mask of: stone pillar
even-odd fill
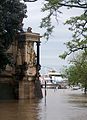
[[[20,34],[21,37],[19,38],[23,38],[22,41],[22,42],[24,45],[24,51],[23,53],[25,54],[23,59],[22,57],[24,63],[27,63],[23,65],[27,65],[25,66],[21,65],[21,68],[24,68],[22,67],[27,68],[24,72],[25,74],[22,80],[19,81],[19,99],[30,99],[35,98],[39,97],[37,98],[42,98],[42,94],[41,87],[39,79],[39,72],[40,68],[39,70],[40,64],[38,63],[40,63],[39,59],[40,55],[39,56],[40,48],[40,38],[41,36],[37,33],[28,32]],[[37,43],[37,60],[36,65],[34,61],[35,57],[34,43]],[[21,48],[20,48],[21,50],[23,49]]]
[[[37,42],[37,67],[40,63],[40,42]]]
[[[25,61],[27,64],[27,42],[25,42]]]
[[[31,99],[35,98],[35,85],[34,81],[30,81],[26,79],[26,78],[25,76],[24,80],[20,81],[19,88],[19,99]]]
[[[36,76],[35,85],[35,96],[39,98],[42,98],[43,97],[41,88],[41,84],[39,79],[40,73],[39,74],[40,66],[40,42],[41,41],[37,42],[37,65],[36,70],[37,68],[36,72]]]

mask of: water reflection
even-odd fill
[[[77,91],[65,90],[61,90],[47,89],[46,92],[43,88],[43,95],[44,95],[43,99],[39,100],[29,100],[11,101],[0,101],[0,120],[87,120],[87,95],[85,95],[81,92],[83,91]],[[46,93],[46,97],[45,95]]]
[[[68,89],[64,90],[47,90],[46,108],[46,110],[44,114],[45,114],[45,119],[44,119],[44,115],[41,120],[85,120],[87,119],[87,95],[84,95],[81,90],[75,91],[69,90],[71,89],[67,90]]]
[[[6,101],[2,102],[1,100],[0,105],[0,120],[39,120],[39,118],[38,114],[39,110],[40,110],[38,105],[40,101],[38,100],[31,100],[33,101],[29,100],[25,100],[27,101],[21,100],[19,101]]]
[[[85,107],[87,107],[87,94],[81,93],[81,91],[79,95],[79,93],[77,94],[73,93],[75,94],[69,94],[69,103],[74,104],[78,107],[82,107],[80,108]]]

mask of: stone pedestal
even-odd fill
[[[21,64],[26,63],[27,67],[26,66],[23,68],[28,68],[24,71],[25,73],[25,77],[20,81],[19,82],[19,99],[27,99],[38,98],[42,98],[42,94],[41,87],[39,79],[40,62],[40,53],[39,55],[40,49],[40,38],[41,38],[40,34],[36,33],[29,32],[25,33],[20,34],[20,45],[22,45],[22,47],[20,47],[21,55],[22,57],[21,58],[23,63]],[[34,47],[34,43],[36,43],[36,47],[37,49],[35,52]],[[23,54],[24,52],[24,56]]]
[[[35,98],[35,82],[33,81],[23,80],[19,82],[19,99],[31,99]]]
[[[39,80],[36,80],[35,83],[35,94],[36,98],[43,98],[43,96],[41,88],[41,84]]]
[[[40,81],[39,80],[33,81],[23,80],[19,82],[19,99],[29,99],[38,98],[42,98],[43,97],[41,88]]]

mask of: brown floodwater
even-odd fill
[[[40,100],[18,100],[20,101],[13,100],[5,101],[7,100],[1,101],[0,102],[0,120],[87,120],[87,95],[84,95],[82,91],[80,90],[61,89],[53,90],[55,89],[47,89],[46,92],[46,98],[45,95],[45,91],[46,90],[42,89],[43,93],[43,98]]]

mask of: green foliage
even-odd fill
[[[47,28],[47,32],[44,33],[44,38],[45,36],[47,40],[49,38],[49,34],[50,36],[53,30],[54,26],[51,26],[50,16],[48,16],[44,18],[43,17],[42,22],[40,26],[42,28],[43,27]]]
[[[82,0],[66,0],[68,1],[64,0],[45,0],[44,7],[43,5],[42,12],[44,12],[48,13],[46,17],[43,18],[41,24],[41,28],[45,28],[46,29],[46,33],[45,33],[47,36],[48,39],[49,37],[50,36],[52,32],[54,27],[51,22],[51,17],[55,16],[55,17],[58,22],[58,14],[62,12],[59,10],[61,7],[73,8],[74,7],[84,9],[84,14],[81,15],[81,16],[73,18],[72,20],[68,21],[67,20],[67,25],[68,23],[72,25],[77,23],[77,28],[80,28],[84,26],[85,25],[81,25],[84,24],[84,20],[87,20],[85,16],[86,16],[87,12],[86,10],[87,6],[87,2]],[[74,35],[76,36],[78,32],[78,30],[77,30]],[[85,27],[83,31],[85,32],[86,31]],[[73,30],[72,26],[70,29],[71,30]],[[50,32],[47,30],[51,29]],[[48,20],[48,25],[47,23]],[[83,20],[83,24],[82,22]],[[78,23],[79,21],[79,25]]]
[[[87,11],[85,11],[85,13],[80,16],[73,17],[69,20],[67,20],[65,24],[66,24],[70,25],[69,30],[71,30],[73,32],[73,36],[71,37],[74,38],[70,41],[66,43],[65,43],[68,50],[67,53],[66,57],[68,55],[69,55],[74,52],[80,50],[84,50],[85,51],[87,47],[87,33],[86,35],[87,31],[87,12],[86,14]]]
[[[5,68],[8,63],[10,66],[13,66],[12,55],[8,54],[2,49],[1,48],[0,55],[0,72],[2,72]]]
[[[49,25],[51,29],[51,26],[52,26],[51,19],[52,16],[55,16],[57,21],[58,21],[58,19],[57,15],[62,12],[59,11],[60,7],[65,7],[69,8],[69,9],[74,7],[76,8],[83,9],[83,13],[79,16],[72,17],[68,20],[67,20],[65,24],[68,24],[70,26],[69,29],[69,30],[73,32],[72,36],[72,40],[66,43],[65,42],[67,49],[67,51],[63,52],[65,53],[59,56],[63,59],[64,59],[68,56],[66,55],[70,55],[70,54],[79,50],[81,50],[84,52],[80,55],[78,57],[77,55],[74,61],[72,59],[72,63],[71,61],[69,61],[73,64],[71,65],[67,68],[66,68],[64,72],[64,76],[68,78],[70,84],[75,84],[80,83],[84,86],[85,86],[86,89],[87,85],[87,1],[85,0],[53,0],[55,1],[51,0],[45,0],[47,1],[44,5],[43,9],[42,10],[43,12],[47,12],[48,13],[47,17],[43,18],[42,21],[41,25],[42,29],[43,27],[47,29],[46,33],[47,33],[49,39],[49,34],[50,35],[52,31],[51,30],[50,34],[49,33],[48,31]],[[54,27],[52,28],[53,29]]]
[[[77,70],[76,66],[73,65],[69,67],[66,71],[69,83],[69,84],[74,85],[78,83],[79,81],[79,77],[77,73],[78,73],[78,68]]]
[[[0,3],[0,65],[1,63],[0,67],[0,71],[2,71],[5,67],[5,66],[11,62],[10,59],[10,57],[6,54],[8,53],[6,53],[15,38],[16,34],[21,31],[23,26],[22,22],[24,17],[26,17],[26,6],[25,4],[20,2],[22,0],[3,0],[3,1],[1,0]]]
[[[73,36],[74,39],[81,38],[79,39],[83,38],[81,39],[86,38],[87,38],[86,31],[87,33],[87,12],[86,14],[87,11],[84,12],[86,13],[84,13],[80,16],[73,17],[69,20],[66,21],[66,24],[69,24],[71,27],[70,26],[69,30],[74,31]]]
[[[87,52],[83,52],[77,55],[76,56],[75,58],[70,61],[71,65],[70,66],[63,69],[63,73],[62,73],[64,76],[65,77],[68,79],[70,85],[78,85],[76,84],[81,83],[81,85],[87,88]]]
[[[48,13],[46,17],[43,18],[40,26],[41,28],[45,28],[46,30],[45,34],[43,35],[48,39],[50,38],[48,37],[52,34],[54,27],[54,25],[52,25],[51,17],[54,16],[55,16],[55,17],[57,21],[57,13],[62,13],[59,11],[59,7],[60,7],[58,3],[59,1],[63,1],[61,0],[46,0],[46,1],[42,9],[42,12],[47,12]]]
[[[65,59],[68,54],[69,53],[65,52],[61,55],[58,56],[62,59]]]

